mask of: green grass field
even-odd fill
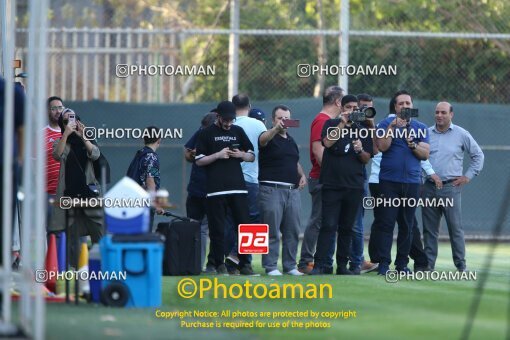
[[[358,339],[460,339],[467,316],[468,310],[482,275],[487,251],[490,247],[486,244],[472,243],[467,245],[468,270],[477,272],[477,281],[403,281],[395,283],[387,283],[384,278],[373,273],[358,276],[282,277],[274,278],[263,275],[259,277],[221,276],[202,276],[193,278],[218,278],[219,282],[229,285],[249,280],[251,284],[263,283],[267,285],[271,283],[330,283],[333,288],[333,299],[289,299],[283,300],[215,299],[211,297],[184,299],[177,294],[177,284],[183,277],[163,277],[163,305],[159,311],[184,311],[188,310],[219,311],[225,310],[266,312],[281,311],[333,311],[352,310],[357,312],[356,318],[331,320],[319,319],[330,322],[330,328],[316,329],[291,328],[285,329],[256,328],[250,329],[197,329],[181,328],[179,319],[160,319],[155,316],[156,309],[115,309],[92,305],[79,305],[47,304],[46,333],[48,339],[116,338],[129,339],[227,339],[231,337],[247,339],[272,339],[288,337],[294,339]],[[510,244],[502,244],[497,247],[493,263],[471,333],[471,339],[505,339],[510,291]],[[449,244],[443,243],[440,247],[440,256],[436,269],[440,271],[454,270]],[[262,273],[259,256],[255,256],[253,263],[256,271]],[[225,321],[226,318],[210,319],[188,318],[187,321]],[[264,318],[255,318],[261,322],[296,320],[291,318],[282,318],[275,320]],[[245,322],[254,320],[246,317]]]

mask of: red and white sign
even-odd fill
[[[238,227],[238,254],[268,254],[269,250],[269,224],[240,224]]]

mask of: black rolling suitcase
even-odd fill
[[[165,246],[163,256],[163,276],[170,276],[200,275],[201,271],[201,227],[199,222],[184,218],[177,218],[169,222],[159,223],[156,231],[165,236]]]

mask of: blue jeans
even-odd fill
[[[248,191],[248,199],[249,211],[250,223],[254,224],[259,223],[260,223],[260,214],[258,204],[259,185],[258,183],[254,183],[246,182],[246,186]]]
[[[364,260],[363,251],[364,253],[364,227],[363,223],[364,211],[363,205],[361,200],[360,205],[356,219],[353,229],[351,248],[350,255],[350,269],[360,268]],[[368,196],[368,179],[364,180],[363,198]]]

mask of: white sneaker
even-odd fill
[[[281,276],[283,275],[278,269],[274,269],[276,270],[273,270],[267,273],[268,276]]]
[[[296,269],[293,269],[285,273],[286,274],[294,276],[303,276],[304,274]]]

